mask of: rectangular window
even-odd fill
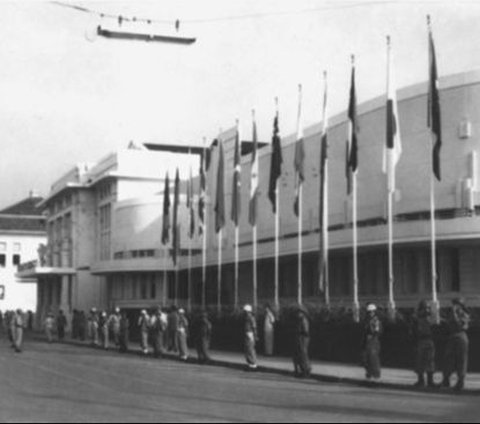
[[[1,268],[5,268],[6,264],[6,255],[4,254],[0,254],[0,266]]]
[[[14,266],[18,266],[21,262],[21,256],[19,254],[15,254],[13,255],[13,259],[12,261]]]
[[[147,284],[146,277],[145,275],[141,275],[140,279],[141,295],[141,299],[147,299]]]
[[[154,274],[151,274],[150,277],[150,299],[155,299],[157,295],[157,289],[156,285],[155,278]]]
[[[21,252],[21,243],[14,243],[13,246],[13,250],[16,254],[17,253]]]
[[[0,252],[6,252],[7,248],[7,243],[5,242],[0,242]]]

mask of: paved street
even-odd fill
[[[2,337],[0,344],[0,422],[32,421],[41,422],[107,421],[138,422],[188,421],[205,422],[232,421],[244,422],[257,421],[342,421],[386,422],[479,421],[480,415],[478,395],[455,395],[366,388],[344,385],[302,381],[289,377],[265,373],[251,373],[219,367],[194,365],[168,360],[157,360],[130,355],[123,356],[115,352],[105,352],[84,347],[27,341],[25,353],[15,356]]]

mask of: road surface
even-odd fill
[[[338,384],[329,384],[266,373],[253,373],[227,368],[189,364],[168,360],[160,360],[59,344],[49,345],[39,341],[27,340],[23,354],[14,354],[2,336],[0,343],[0,422],[166,422],[262,422],[266,421],[287,422],[451,422],[480,420],[480,400],[478,396],[415,392],[357,387]]]

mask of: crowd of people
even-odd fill
[[[71,326],[72,339],[89,342],[92,346],[110,350],[113,344],[120,352],[128,352],[130,342],[130,331],[135,324],[140,335],[140,346],[143,354],[147,356],[152,346],[154,357],[161,357],[168,353],[176,355],[185,362],[189,357],[188,341],[194,345],[197,351],[198,361],[203,364],[208,363],[211,359],[209,351],[212,334],[212,324],[206,311],[201,312],[194,317],[191,326],[184,309],[173,306],[169,308],[159,307],[150,313],[143,309],[136,323],[131,323],[126,312],[117,308],[110,313],[92,308],[88,314],[74,310]],[[442,387],[449,387],[452,374],[457,373],[456,390],[463,390],[467,372],[469,343],[467,331],[469,329],[470,315],[463,299],[454,299],[447,318],[442,320],[447,327],[449,334],[444,356]],[[436,369],[435,356],[434,327],[439,324],[434,318],[429,302],[422,300],[418,306],[411,327],[411,334],[416,346],[415,372],[418,377],[415,387],[437,387],[434,380],[434,373]],[[381,376],[381,338],[384,328],[382,321],[378,314],[376,305],[369,303],[366,308],[366,314],[363,324],[362,358],[368,380],[377,381]],[[302,306],[298,306],[292,320],[293,337],[292,346],[294,373],[299,378],[310,377],[312,369],[309,357],[309,347],[311,335],[311,320],[308,310]],[[243,309],[244,316],[243,321],[244,353],[248,370],[256,370],[258,366],[257,349],[259,338],[256,319],[252,306],[246,304]],[[25,328],[33,328],[33,314],[29,313],[27,319],[21,310],[0,313],[0,322],[6,330],[13,349],[17,352],[22,352],[23,334]],[[54,342],[55,334],[59,341],[64,340],[68,323],[63,310],[56,315],[48,313],[43,324],[48,343]],[[276,318],[272,309],[267,305],[265,309],[263,335],[265,356],[272,356],[274,349],[274,329]]]

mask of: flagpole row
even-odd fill
[[[234,304],[236,310],[238,308],[239,294],[239,239],[239,228],[237,224],[235,227],[235,267],[234,288]]]
[[[353,224],[353,271],[354,293],[354,304],[353,306],[354,318],[357,323],[359,320],[359,313],[360,309],[358,291],[359,280],[358,279],[358,245],[357,222],[357,176],[355,171],[352,176],[353,203],[353,218],[352,216]]]
[[[302,225],[303,201],[302,197],[303,191],[303,184],[300,183],[298,190],[299,190],[298,197],[298,240],[298,298],[297,300],[299,305],[301,305],[303,297],[302,276],[302,231],[303,233]]]
[[[276,191],[275,206],[276,210],[275,217],[275,281],[275,291],[274,298],[275,308],[278,313],[280,305],[279,296],[279,207],[280,203],[279,199],[280,193],[280,189],[278,180],[277,178],[276,185]]]

